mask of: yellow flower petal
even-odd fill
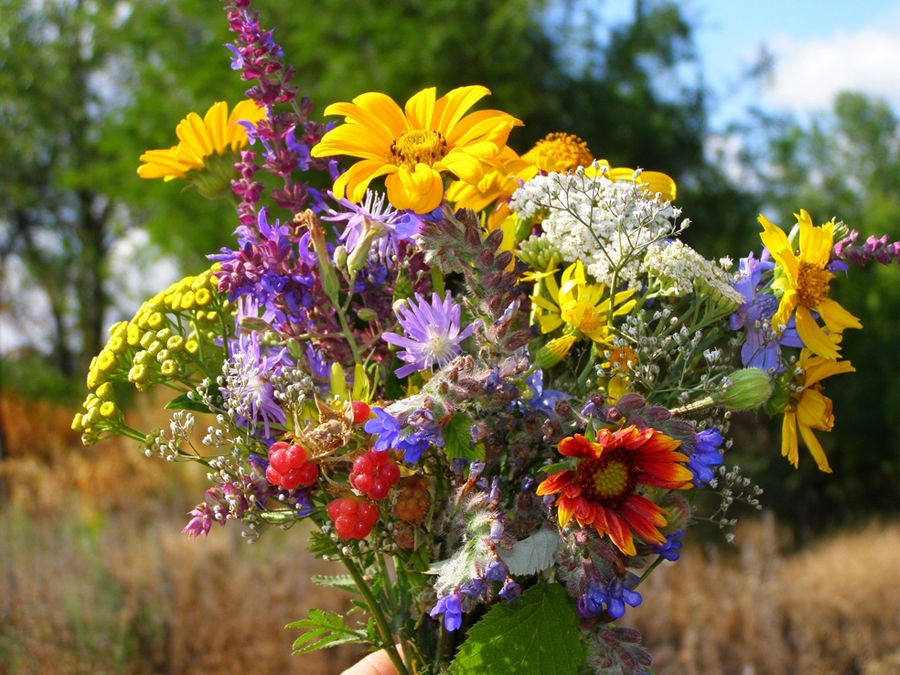
[[[785,412],[782,424],[782,440],[781,453],[796,469],[799,461],[799,450],[797,437],[796,414],[789,412]]]
[[[821,328],[812,316],[808,308],[801,306],[796,309],[796,326],[799,336],[805,347],[824,357],[837,360],[839,356],[839,348],[832,337]]]

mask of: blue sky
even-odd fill
[[[703,70],[715,92],[724,98],[739,80],[742,70],[752,63],[762,44],[775,56],[774,76],[769,84],[755,93],[766,107],[791,110],[798,113],[808,113],[827,108],[836,92],[851,89],[885,98],[900,111],[900,0],[719,0],[683,0],[681,8],[693,27],[703,63]],[[631,0],[609,0],[608,9],[612,11],[631,7]],[[744,91],[743,96],[748,97],[754,92]],[[727,111],[738,107],[736,102]]]

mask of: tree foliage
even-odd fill
[[[185,269],[196,271],[204,255],[229,241],[235,222],[229,205],[184,197],[175,185],[137,179],[135,171],[142,150],[174,144],[174,126],[189,110],[204,111],[215,100],[237,101],[246,85],[227,69],[230,55],[223,45],[230,40],[223,12],[205,0],[145,0],[141,2],[0,0],[4,20],[0,33],[0,107],[5,115],[0,137],[13,160],[0,168],[0,217],[5,274],[16,259],[33,291],[41,292],[51,307],[54,364],[63,373],[79,377],[89,356],[99,348],[110,300],[109,253],[115,241],[134,225],[144,226],[164,249],[177,254]],[[578,1],[508,0],[486,4],[477,0],[393,0],[377,3],[320,0],[314,7],[262,0],[253,4],[297,71],[295,83],[320,112],[332,101],[347,100],[364,91],[381,90],[402,101],[426,85],[441,89],[481,82],[494,92],[488,105],[513,112],[526,123],[512,142],[521,152],[551,130],[579,133],[597,153],[615,163],[668,171],[688,188],[682,191],[687,209],[697,205],[693,195],[715,195],[725,183],[703,163],[704,99],[698,76],[684,77],[682,65],[694,59],[690,28],[674,2],[636,0],[631,20],[612,26],[591,3]]]

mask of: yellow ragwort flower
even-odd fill
[[[325,115],[344,115],[345,123],[327,132],[310,153],[314,157],[346,155],[360,159],[334,181],[333,191],[337,198],[346,198],[355,203],[361,202],[370,181],[384,175],[388,199],[395,208],[425,213],[439,207],[444,194],[442,173],[447,172],[468,183],[475,184],[483,177],[486,162],[498,156],[505,146],[511,129],[522,123],[507,113],[495,110],[483,110],[465,114],[478,100],[491,93],[486,87],[474,85],[455,88],[437,100],[435,87],[423,89],[408,100],[403,111],[388,95],[377,92],[365,93],[348,102],[333,103],[325,109]]]
[[[608,293],[605,285],[588,283],[580,259],[565,269],[561,277],[561,284],[557,285],[554,274],[542,275],[542,285],[549,298],[537,293],[531,298],[536,310],[536,319],[543,333],[549,333],[561,327],[581,337],[585,337],[598,344],[607,344],[611,336],[608,320],[613,316],[621,316],[631,311],[636,303],[631,297],[634,293],[633,289],[620,292],[611,297]]]
[[[821,471],[830,473],[831,471],[823,448],[814,434],[813,429],[828,432],[833,429],[834,421],[832,401],[821,393],[821,380],[840,373],[856,372],[849,361],[836,361],[812,354],[811,350],[803,349],[797,364],[797,375],[792,379],[788,402],[785,408],[782,426],[782,453],[796,468],[798,464],[798,430],[807,448]]]
[[[255,123],[266,116],[266,111],[250,99],[237,103],[229,116],[227,102],[215,102],[202,119],[195,111],[190,113],[175,127],[179,143],[171,148],[150,150],[141,155],[140,159],[143,163],[137,170],[139,176],[146,179],[161,178],[168,181],[178,178],[186,178],[189,172],[206,168],[210,158],[242,149],[248,142],[247,130],[238,122],[243,121]]]
[[[782,331],[793,314],[796,318],[796,328],[804,346],[814,353],[829,359],[837,359],[839,355],[838,341],[844,328],[861,328],[861,322],[835,301],[827,297],[831,280],[835,275],[827,269],[832,254],[834,221],[830,221],[818,227],[814,226],[808,213],[802,209],[799,215],[795,214],[799,227],[799,252],[795,253],[785,232],[771,223],[761,214],[758,219],[763,228],[760,238],[776,263],[775,279],[772,287],[780,297],[779,307],[772,319],[772,327]],[[824,330],[813,315],[814,310],[826,324]]]

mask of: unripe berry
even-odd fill
[[[427,515],[431,500],[428,491],[428,482],[426,478],[419,476],[412,476],[401,480],[398,489],[398,495],[394,507],[394,513],[399,520],[411,523],[423,522]]]

